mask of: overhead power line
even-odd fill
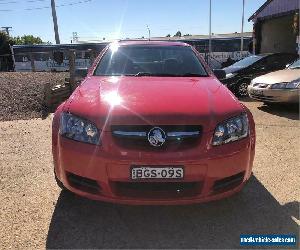
[[[8,2],[1,2],[0,0],[0,5],[9,4],[19,4],[22,2],[16,1],[10,1],[4,0]],[[25,3],[29,3],[42,2],[49,1],[47,0],[29,0],[24,2]]]
[[[28,11],[37,10],[48,9],[52,7],[50,6],[44,6],[40,7],[36,7],[23,9],[16,10],[18,9],[0,9],[0,12],[5,12],[22,11]],[[56,6],[57,8],[60,7],[71,6],[81,4],[87,3],[93,1],[91,0],[84,0],[80,1],[74,2],[63,4],[61,4]],[[31,0],[33,1],[35,0]]]

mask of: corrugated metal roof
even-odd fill
[[[300,4],[300,0],[268,0],[247,20],[250,21],[254,21],[257,19],[263,18],[274,15],[281,14],[296,10],[299,10]]]

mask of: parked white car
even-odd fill
[[[300,58],[298,60],[283,70],[275,71],[253,79],[251,83],[248,87],[248,92],[250,97],[254,99],[262,101],[266,103],[278,102],[281,103],[299,103],[300,85]]]

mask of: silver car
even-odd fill
[[[299,59],[283,70],[275,71],[253,79],[251,83],[248,87],[248,92],[250,97],[254,99],[268,103],[276,102],[281,103],[299,103],[300,83],[300,59]]]

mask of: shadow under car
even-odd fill
[[[280,205],[277,201],[260,182],[254,175],[241,193],[227,199],[203,204],[183,206],[131,206],[106,203],[89,200],[77,196],[65,191],[61,192],[54,211],[49,229],[46,246],[48,248],[159,248],[240,248],[239,241],[240,234],[298,234],[299,230],[298,226],[291,216],[299,213],[299,206],[298,202],[289,203],[287,207]]]

